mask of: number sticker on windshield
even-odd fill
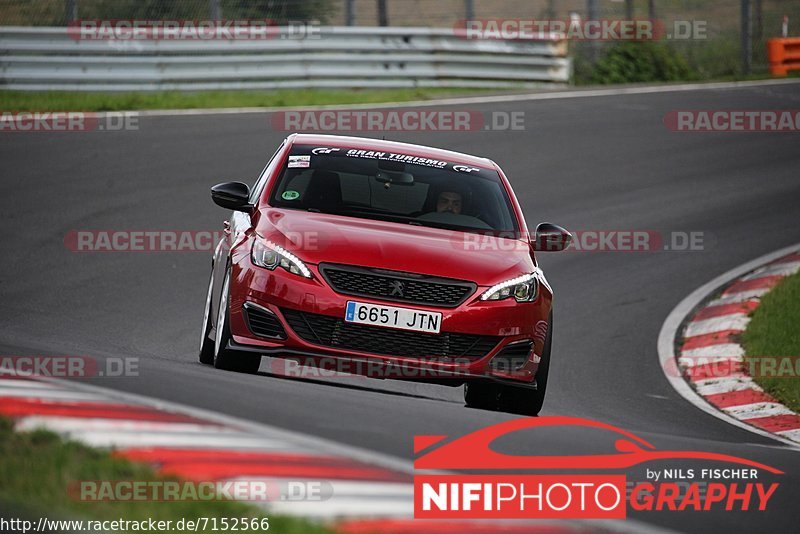
[[[310,167],[310,155],[289,155],[288,168],[306,168]]]

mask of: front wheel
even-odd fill
[[[228,343],[231,338],[229,323],[229,304],[230,268],[225,275],[219,304],[219,308],[216,325],[216,334],[214,344],[213,366],[218,369],[254,374],[258,371],[261,359],[260,355],[238,353],[227,348]]]
[[[209,335],[211,330],[211,310],[214,275],[212,267],[212,271],[207,292],[202,326],[201,331],[201,337],[199,351],[199,362],[205,364],[213,364],[214,360],[214,344],[211,340]]]
[[[464,397],[466,406],[472,408],[490,410],[496,410],[498,405],[499,390],[499,386],[493,383],[483,382],[469,382],[464,385]]]
[[[523,415],[534,416],[538,415],[542,408],[544,402],[548,378],[552,340],[553,322],[553,315],[551,310],[548,320],[549,325],[540,362],[535,378],[537,386],[535,390],[519,387],[503,385],[499,397],[499,407],[501,411]]]

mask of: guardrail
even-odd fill
[[[447,29],[355,27],[320,27],[313,36],[295,38],[282,32],[269,39],[149,40],[129,39],[84,40],[66,28],[0,27],[0,88],[20,90],[124,91],[325,88],[476,87],[526,87],[568,83],[572,69],[565,40],[556,36],[541,40],[482,40],[466,39]]]
[[[800,38],[775,38],[768,40],[768,54],[770,66],[770,71],[773,76],[787,76],[789,70],[800,70]]]

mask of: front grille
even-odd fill
[[[491,359],[490,366],[493,370],[507,372],[511,372],[519,370],[528,360],[533,349],[533,343],[529,340],[520,342],[513,343],[507,346],[503,349],[495,356]]]
[[[416,274],[339,265],[330,265],[322,264],[319,269],[328,283],[336,291],[343,294],[370,297],[383,300],[446,307],[457,307],[475,292],[477,286],[471,282],[426,276]]]
[[[278,318],[272,313],[247,301],[243,306],[245,318],[249,328],[253,334],[261,337],[282,339],[286,339],[286,334]]]
[[[471,360],[477,360],[487,355],[497,344],[499,337],[452,333],[429,334],[349,323],[339,318],[287,309],[281,309],[282,313],[290,327],[304,340],[311,343],[328,347],[385,355],[416,358],[465,358]]]

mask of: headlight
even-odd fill
[[[536,299],[538,292],[538,279],[534,273],[520,276],[495,285],[482,294],[480,300],[501,300],[507,298],[512,297],[518,302],[529,302]]]
[[[253,242],[251,253],[251,258],[254,264],[267,269],[272,270],[279,266],[291,273],[299,275],[308,278],[312,277],[311,272],[305,264],[296,256],[282,247],[271,242],[256,237]]]

